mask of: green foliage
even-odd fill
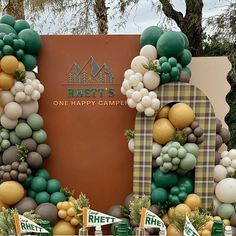
[[[135,131],[133,130],[125,130],[124,134],[128,141],[131,139],[133,139],[135,136]]]
[[[20,161],[25,161],[27,157],[28,151],[28,150],[25,145],[20,144],[16,144],[17,150],[18,151],[17,155]]]
[[[137,196],[134,196],[129,205],[130,217],[130,218],[134,223],[139,224],[140,220],[142,207],[143,208],[150,209],[150,198],[148,196],[144,196],[140,197],[136,195]]]

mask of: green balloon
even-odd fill
[[[9,35],[5,35],[3,39],[4,44],[7,45],[12,45],[13,43],[13,38],[8,34]]]
[[[196,157],[198,157],[199,153],[199,148],[197,144],[193,143],[186,143],[184,146],[184,148],[188,151],[186,152],[190,153]]]
[[[38,144],[41,144],[45,142],[47,138],[47,135],[45,131],[41,129],[37,131],[34,131],[32,137]]]
[[[3,54],[6,55],[13,55],[14,53],[14,49],[9,45],[5,45],[3,48]]]
[[[164,84],[170,82],[171,78],[170,74],[168,73],[161,73],[161,83]]]
[[[185,42],[185,48],[188,48],[189,46],[189,41],[187,36],[185,36],[187,35],[182,32],[179,32],[180,34],[183,38]]]
[[[9,15],[5,15],[1,17],[0,22],[1,23],[3,23],[11,26],[14,27],[15,22],[15,18],[13,16]]]
[[[2,23],[0,23],[0,32],[3,33],[8,34],[12,33],[16,34],[16,31],[13,29],[15,28],[13,28],[9,25]]]
[[[184,67],[190,63],[192,58],[192,54],[191,53],[188,49],[184,49],[184,50],[178,60],[180,64]]]
[[[156,46],[158,40],[163,33],[163,30],[160,28],[156,26],[151,26],[147,28],[146,28],[141,35],[140,40],[141,47],[145,46],[146,45],[151,45]]]
[[[157,187],[170,188],[177,185],[178,181],[178,177],[176,173],[174,172],[162,173],[159,168],[154,172],[153,177],[154,183],[155,183]]]
[[[157,42],[157,46],[156,44],[157,50],[160,56],[172,57],[176,57],[180,56],[184,49],[185,43],[183,38],[178,32],[171,31],[163,33]]]
[[[24,40],[25,42],[25,52],[30,54],[37,55],[42,45],[42,42],[40,37],[38,33],[35,31],[31,29],[25,29],[21,31],[20,31],[18,35],[19,38]]]
[[[170,193],[173,195],[177,195],[181,192],[180,191],[179,187],[175,186],[171,188]]]
[[[180,192],[178,195],[178,197],[181,202],[185,201],[185,200],[187,197],[187,193],[183,191],[184,192]]]
[[[0,39],[0,48],[1,50],[4,46],[5,45],[2,39]]]
[[[20,49],[16,51],[15,54],[17,59],[20,60],[24,57],[24,51],[21,49]]]
[[[1,144],[1,148],[4,149],[6,149],[11,146],[11,144],[9,140],[2,140]]]
[[[31,71],[36,67],[37,63],[36,58],[33,56],[29,54],[25,54],[22,60],[23,64],[24,64],[27,71]]]
[[[21,123],[17,125],[15,129],[15,132],[17,136],[21,139],[25,139],[31,137],[32,134],[32,130],[28,124],[24,123]]]
[[[57,205],[58,202],[62,202],[66,200],[66,199],[65,195],[61,192],[53,192],[55,193],[51,194],[50,201],[52,204]]]
[[[171,66],[169,62],[164,62],[161,66],[161,70],[162,72],[167,73],[171,71]]]
[[[160,58],[159,61],[160,66],[161,65],[165,62],[169,62],[168,61],[167,57],[164,57],[164,56]]]
[[[168,191],[167,193],[166,189],[162,188],[157,188],[153,190],[151,195],[151,199],[153,204],[164,203],[166,200],[167,202],[168,196]]]
[[[187,153],[186,157],[182,159],[179,165],[180,168],[186,171],[190,171],[190,170],[194,169],[194,166],[195,168],[197,162],[196,158],[193,154],[189,153]]]
[[[60,182],[58,180],[54,179],[50,179],[48,182],[47,187],[47,192],[51,193],[58,192],[60,191],[61,187]]]
[[[35,197],[35,199],[38,205],[39,204],[45,203],[49,202],[50,198],[50,197],[49,193],[48,193],[44,191],[44,192],[37,193]]]
[[[191,69],[190,68],[186,66],[187,67],[182,68],[183,71],[186,71],[189,75],[190,77],[192,73],[191,74]]]
[[[31,189],[30,189],[27,191],[27,195],[31,197],[31,198],[35,198],[36,194],[36,192]]]
[[[24,40],[20,39],[18,39],[19,50],[20,49],[24,49],[25,48],[25,44]]]
[[[39,130],[43,128],[43,119],[39,114],[35,113],[31,114],[27,119],[27,122],[33,130]]]
[[[176,78],[180,73],[179,69],[176,67],[172,67],[171,70],[170,75],[171,73],[171,76]]]
[[[172,67],[173,67],[177,66],[177,62],[176,58],[172,57],[171,56],[168,60],[168,61]]]
[[[217,212],[219,216],[223,219],[230,219],[231,215],[235,212],[234,206],[231,204],[223,203],[225,204],[221,204],[217,209]]]
[[[152,190],[156,188],[156,186],[154,182],[152,182],[151,188]]]
[[[188,177],[183,176],[179,178],[178,185],[180,188],[181,186],[185,187],[186,193],[188,194],[193,193],[194,189],[194,184],[192,179]]]
[[[179,204],[180,204],[180,200],[178,196],[172,196],[171,200],[170,198],[171,204],[173,204],[175,206]]]
[[[16,31],[18,33],[23,30],[29,28],[30,28],[30,27],[29,23],[25,20],[19,19],[21,20],[16,20],[14,27],[14,28]]]
[[[48,171],[44,169],[40,169],[36,171],[35,176],[41,177],[48,181],[50,178]]]
[[[176,67],[179,69],[180,72],[182,69],[182,65],[179,63],[178,62]]]
[[[25,188],[28,189],[30,187],[32,179],[33,179],[33,176],[30,176],[22,183]]]
[[[31,182],[31,189],[35,191],[36,192],[41,192],[46,190],[47,188],[47,181],[42,177],[37,176],[33,178]]]
[[[179,168],[175,171],[180,175],[185,175],[187,172],[187,170],[184,170],[180,168]]]

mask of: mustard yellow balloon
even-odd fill
[[[19,183],[15,181],[6,181],[0,185],[0,202],[1,200],[4,204],[13,205],[20,201],[24,196],[24,190],[23,186]]]
[[[11,55],[6,55],[8,56],[4,56],[1,60],[1,67],[4,72],[9,74],[13,74],[15,73],[18,66],[18,61],[15,57]]]
[[[188,126],[194,121],[195,117],[194,111],[193,111],[191,107],[184,103],[176,103],[176,104],[172,106],[169,112],[168,117],[170,121],[173,125],[176,128],[181,130]]]
[[[54,226],[53,229],[53,235],[74,235],[76,234],[76,230],[75,229],[70,223],[63,220],[58,221]]]
[[[167,228],[167,235],[170,236],[181,236],[180,232],[179,232],[173,224],[170,224]]]
[[[158,112],[157,116],[158,120],[160,118],[168,118],[168,114],[170,109],[171,108],[167,105],[165,106]]]
[[[161,119],[156,120],[153,127],[153,137],[156,142],[160,144],[164,144],[168,143],[172,139],[175,132],[175,129],[169,120],[165,118],[161,118]]]
[[[5,90],[10,90],[14,83],[14,80],[12,75],[7,74],[3,72],[0,72],[0,89]]]

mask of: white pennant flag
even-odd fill
[[[197,231],[192,224],[187,215],[186,217],[184,229],[183,235],[186,236],[200,236]]]
[[[21,215],[15,214],[14,216],[16,231],[17,235],[19,235],[23,233],[50,233],[42,227],[37,224],[31,220]]]
[[[88,227],[92,227],[106,225],[116,223],[116,222],[120,222],[121,220],[117,218],[100,212],[86,208],[83,208],[83,226],[84,228]]]
[[[157,215],[150,211],[145,208],[142,208],[140,223],[140,228],[157,228],[164,229],[166,234],[166,228],[164,223]]]

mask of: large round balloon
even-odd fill
[[[179,57],[183,51],[185,47],[185,42],[183,37],[177,32],[170,31],[162,34],[157,42],[157,45],[156,45],[158,53],[160,56],[173,57]]]
[[[179,58],[178,62],[179,60],[179,62],[183,67],[187,65],[191,62],[192,56],[191,52],[187,49],[184,49],[184,50]]]
[[[159,203],[163,203],[167,200],[168,196],[168,192],[163,188],[157,188],[153,190],[151,195],[152,201],[152,203],[156,204]]]
[[[143,32],[140,38],[140,42],[141,46],[142,47],[146,45],[151,45],[156,46],[157,42],[157,41],[163,33],[163,30],[160,28],[156,26],[151,26],[147,28],[143,31]]]
[[[176,173],[172,172],[165,173],[161,172],[159,168],[154,172],[153,176],[154,182],[155,183],[157,187],[170,188],[176,185],[177,185],[178,181],[178,175]]]

